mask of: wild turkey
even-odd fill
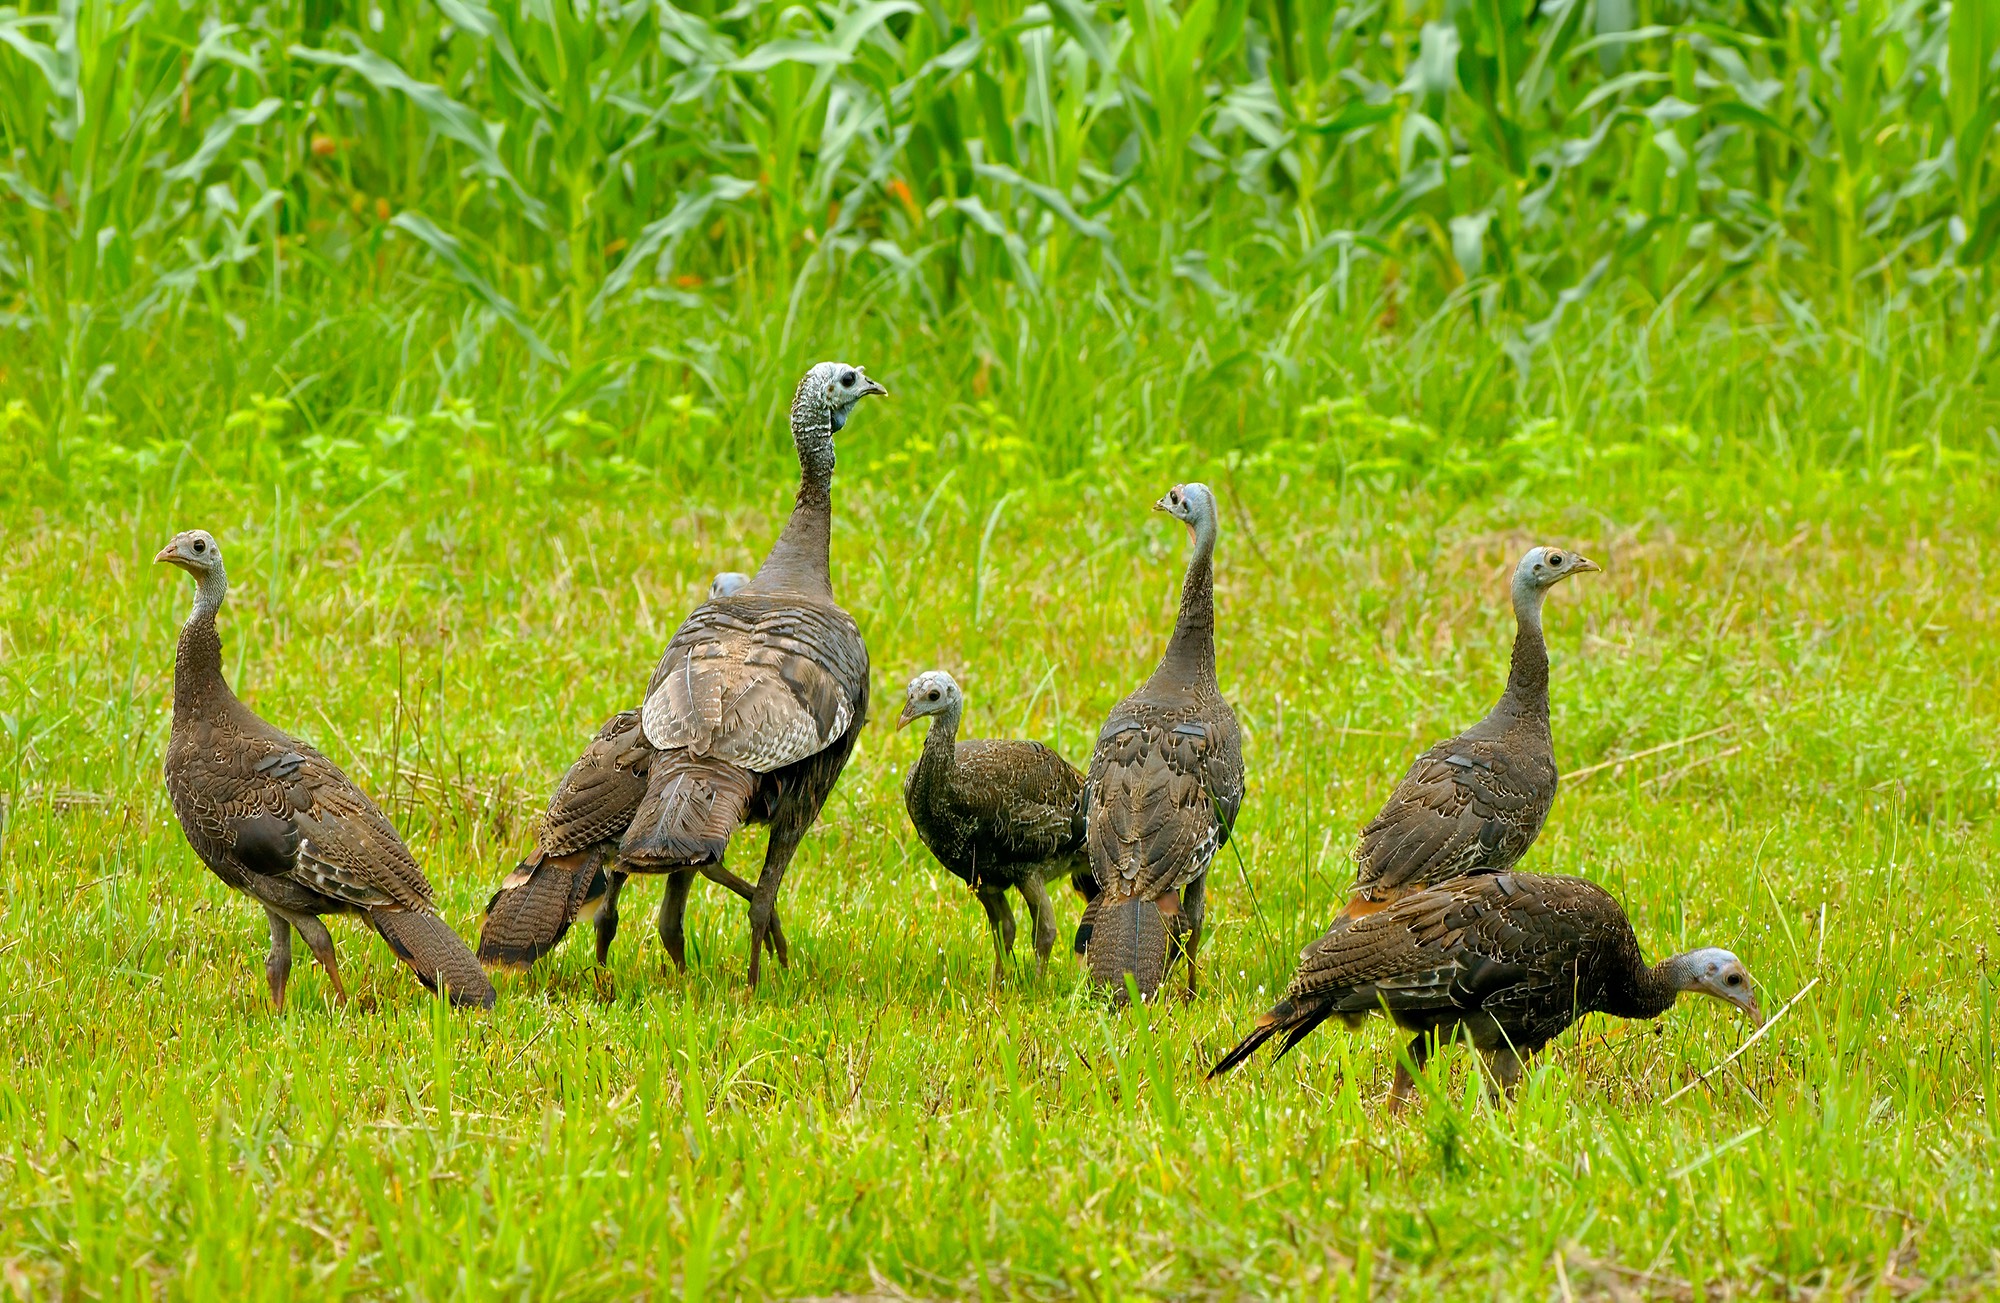
[[[1033,942],[1038,971],[1044,971],[1057,934],[1055,913],[1044,884],[1059,875],[1088,878],[1081,774],[1051,749],[1035,741],[978,739],[956,740],[965,698],[951,675],[936,669],[919,675],[909,684],[898,730],[924,716],[933,718],[921,754],[905,776],[904,800],[912,825],[940,863],[975,892],[987,915],[995,951],[993,981],[1003,980],[1017,925],[1007,892],[1012,887],[1026,900],[1034,926]]]
[[[649,766],[645,796],[620,844],[620,867],[631,872],[669,872],[720,864],[733,831],[743,823],[764,822],[772,827],[765,862],[751,901],[750,987],[756,987],[762,950],[771,934],[775,899],[789,862],[844,766],[866,717],[869,663],[865,645],[853,618],[833,599],[829,565],[835,436],[862,397],[887,391],[856,367],[830,361],[813,366],[799,383],[791,408],[791,428],[802,472],[794,511],[760,569],[745,588],[697,607],[673,638],[654,673],[640,714],[644,736],[659,751]]]
[[[1350,899],[1333,926],[1384,907],[1403,894],[1468,874],[1511,868],[1535,841],[1553,804],[1558,782],[1550,726],[1547,650],[1542,627],[1542,606],[1549,589],[1570,575],[1598,571],[1598,565],[1570,550],[1537,546],[1526,553],[1515,570],[1511,591],[1517,626],[1507,687],[1492,712],[1470,729],[1418,756],[1381,810],[1363,830],[1357,853],[1357,875]]]
[[[1245,791],[1238,722],[1216,686],[1212,557],[1219,524],[1214,496],[1204,484],[1179,485],[1154,505],[1188,524],[1193,541],[1174,632],[1159,665],[1147,682],[1113,709],[1097,740],[1086,787],[1087,851],[1100,894],[1088,904],[1082,926],[1092,978],[1122,1001],[1129,972],[1143,997],[1155,993],[1171,963],[1170,944],[1187,958],[1187,993],[1196,990],[1196,962],[1205,910],[1205,881],[1210,862],[1229,837]]]
[[[1648,967],[1623,908],[1605,891],[1583,878],[1504,872],[1470,876],[1405,894],[1380,911],[1348,919],[1306,948],[1285,995],[1211,1071],[1212,1078],[1240,1064],[1271,1036],[1286,1033],[1281,1056],[1330,1016],[1355,1024],[1384,1009],[1404,1029],[1417,1034],[1407,1049],[1410,1063],[1421,1070],[1434,1045],[1462,1035],[1486,1058],[1489,1085],[1512,1092],[1524,1061],[1586,1012],[1649,1020],[1669,1009],[1681,991],[1709,995],[1735,1006],[1760,1026],[1763,1019],[1749,977],[1735,955],[1719,948],[1697,949]],[[1413,1084],[1409,1071],[1398,1065],[1391,1107],[1407,1101]]]
[[[431,887],[387,818],[340,770],[313,748],[264,722],[235,696],[222,674],[222,647],[215,620],[228,592],[222,553],[210,533],[194,530],[177,534],[155,558],[187,571],[197,581],[196,596],[176,649],[172,727],[164,765],[165,783],[183,832],[199,857],[225,884],[257,900],[267,911],[271,943],[264,970],[273,1004],[282,1010],[291,966],[291,932],[296,929],[326,973],[338,1000],[346,1000],[330,935],[320,919],[327,914],[361,913],[426,986],[448,995],[454,1004],[492,1007],[495,992],[463,940],[437,916]]]
[[[638,710],[632,709],[609,718],[559,784],[538,827],[536,850],[510,873],[487,904],[478,955],[488,966],[523,970],[553,949],[579,916],[594,910],[598,964],[605,964],[618,924],[617,899],[626,876],[615,869],[616,848],[646,792],[646,777],[655,751],[643,734]],[[673,878],[659,918],[663,945],[678,967],[685,967],[680,908],[674,907],[676,890],[684,897],[688,882]],[[730,595],[749,583],[747,576],[728,571],[717,575],[708,588],[709,600]],[[703,871],[748,900],[752,889],[739,877],[716,864]],[[773,918],[772,945],[782,945],[782,931]]]

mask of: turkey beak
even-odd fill
[[[1598,572],[1602,571],[1600,566],[1587,558],[1579,556],[1575,558],[1573,573]]]
[[[1746,991],[1739,1000],[1733,1001],[1749,1020],[1755,1028],[1761,1028],[1767,1021],[1756,998],[1754,991]]]
[[[156,554],[155,563],[176,563],[179,559],[179,555],[174,544],[170,543]]]
[[[910,702],[906,705],[897,722],[895,731],[900,732],[918,717],[914,702]]]
[[[1165,496],[1163,496],[1153,504],[1152,509],[1158,511],[1170,511],[1170,504],[1169,499]]]
[[[859,396],[877,395],[888,396],[887,388],[877,381],[863,374],[861,378],[861,385]]]

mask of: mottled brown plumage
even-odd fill
[[[750,986],[757,984],[762,949],[771,933],[775,899],[790,860],[844,767],[867,713],[869,658],[857,625],[833,597],[829,567],[835,435],[862,396],[887,392],[855,367],[823,362],[810,369],[796,391],[790,419],[802,477],[794,511],[761,568],[742,590],[699,606],[671,640],[648,687],[640,719],[648,741],[661,752],[649,770],[647,791],[620,845],[620,866],[631,872],[676,872],[719,864],[733,830],[744,823],[765,822],[772,828],[765,863],[751,901]]]
[[[1099,893],[1087,907],[1082,926],[1092,978],[1122,1000],[1126,973],[1132,976],[1141,996],[1151,996],[1164,979],[1176,951],[1187,959],[1189,995],[1197,988],[1196,962],[1205,912],[1205,882],[1210,862],[1229,836],[1245,791],[1238,722],[1215,682],[1212,556],[1219,522],[1214,497],[1204,484],[1179,485],[1155,505],[1189,525],[1194,542],[1174,632],[1163,658],[1148,681],[1114,708],[1098,737],[1086,784],[1087,850]]]
[[[1364,828],[1357,852],[1357,877],[1343,919],[1378,910],[1404,893],[1472,873],[1510,869],[1536,840],[1552,806],[1558,782],[1550,725],[1547,653],[1540,614],[1547,589],[1569,575],[1598,570],[1592,561],[1561,549],[1538,547],[1529,551],[1516,569],[1512,587],[1517,631],[1506,690],[1492,711],[1470,729],[1420,754],[1376,817]]]
[[[557,787],[538,826],[536,849],[511,872],[488,903],[480,937],[479,958],[489,965],[523,969],[554,948],[577,917],[604,901],[613,872],[610,866],[618,844],[643,796],[655,751],[644,737],[637,710],[627,710],[606,721]],[[600,934],[600,963],[610,939]]]
[[[645,738],[638,709],[621,712],[607,720],[557,787],[538,826],[536,849],[509,874],[486,906],[478,957],[491,967],[524,969],[555,948],[577,918],[594,912],[598,964],[605,964],[619,923],[618,902],[627,876],[617,867],[618,846],[646,794],[648,776],[658,750]],[[667,955],[684,970],[684,907],[694,869],[671,879],[659,915],[659,932]],[[748,901],[753,889],[739,877],[718,864],[703,866],[700,871]],[[731,594],[748,582],[747,577],[728,572],[717,576],[709,588],[710,599]],[[784,935],[774,912],[769,943],[774,952],[782,950]]]
[[[995,949],[994,981],[1003,979],[1017,924],[1006,891],[1017,889],[1029,906],[1038,971],[1044,970],[1056,936],[1055,913],[1044,883],[1061,875],[1088,878],[1081,774],[1047,746],[1031,740],[956,739],[965,700],[957,683],[944,671],[928,671],[910,682],[898,728],[924,716],[932,719],[922,751],[904,779],[904,800],[913,828],[943,866],[971,888],[986,911]]]
[[[226,597],[227,579],[219,549],[210,535],[198,530],[178,534],[155,558],[190,572],[197,582],[196,602],[177,644],[173,721],[163,772],[172,803],[190,845],[221,881],[264,905],[272,937],[265,971],[273,1003],[282,1009],[291,966],[290,934],[296,929],[327,974],[337,998],[346,999],[330,935],[319,919],[326,914],[361,913],[426,986],[447,993],[454,1003],[491,1007],[494,991],[464,942],[437,916],[430,885],[385,816],[340,770],[316,750],[268,724],[240,701],[223,678],[216,616]]]
[[[1721,998],[1762,1022],[1750,980],[1733,954],[1716,948],[1692,951],[1648,967],[1623,908],[1599,886],[1581,878],[1502,872],[1465,877],[1405,894],[1380,911],[1345,920],[1305,949],[1285,995],[1212,1071],[1212,1078],[1237,1066],[1273,1035],[1286,1034],[1280,1057],[1330,1016],[1357,1024],[1372,1013],[1385,1012],[1401,1027],[1417,1034],[1407,1052],[1420,1070],[1435,1044],[1462,1036],[1485,1056],[1494,1086],[1512,1090],[1523,1062],[1585,1013],[1601,1012],[1624,1018],[1656,1018],[1685,990]],[[1393,1100],[1407,1099],[1413,1082],[1399,1065]]]

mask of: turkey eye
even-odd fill
[[[205,543],[198,539],[193,542],[193,551],[198,554],[205,551]]]
[[[1547,559],[1550,565],[1557,567],[1563,566],[1564,562],[1562,555],[1559,553],[1550,553]]]
[[[840,384],[844,387],[851,388],[855,382],[856,376],[853,370],[842,371],[840,378]]]
[[[935,688],[928,693],[927,699],[931,701],[937,701],[941,695]]]
[[[1727,985],[1734,987],[1739,986],[1742,980],[1740,975],[1732,974],[1726,979]]]

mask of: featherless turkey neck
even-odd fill
[[[801,475],[793,509],[779,536],[745,592],[754,593],[795,593],[831,601],[830,550],[832,523],[832,484],[836,463],[834,422],[823,406],[810,400],[803,390],[794,398],[791,419]]]
[[[1549,661],[1543,626],[1543,608],[1548,589],[1524,582],[1518,574],[1512,588],[1512,603],[1517,622],[1517,631],[1511,651],[1509,677],[1499,708],[1510,716],[1539,722],[1546,729],[1549,713]]]
[[[1194,549],[1184,577],[1175,627],[1160,663],[1146,685],[1149,692],[1158,687],[1214,689],[1216,678],[1214,646],[1215,618],[1213,583],[1213,556],[1217,534],[1215,522],[1209,518],[1193,529]]]

